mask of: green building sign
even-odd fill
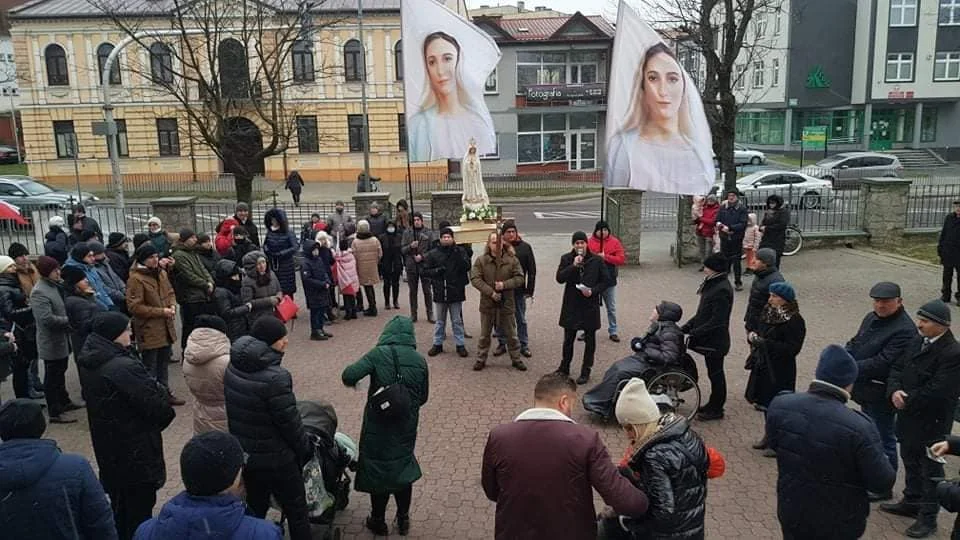
[[[812,89],[824,89],[829,88],[831,84],[824,72],[822,66],[817,65],[812,68],[807,77],[806,82],[806,87]]]

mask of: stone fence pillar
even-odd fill
[[[447,221],[452,225],[459,225],[463,210],[462,199],[462,191],[436,191],[431,193],[431,228],[436,229],[438,225],[441,221]]]
[[[869,235],[871,245],[882,246],[897,243],[902,239],[905,227],[908,197],[912,181],[908,179],[892,178],[865,178],[860,181],[859,202],[863,211],[862,217],[864,229]]]
[[[193,196],[179,196],[175,197],[165,197],[150,201],[152,214],[160,219],[165,230],[171,232],[176,232],[183,228],[188,228],[197,232],[197,225],[195,205],[197,197]]]
[[[641,245],[641,208],[643,191],[629,188],[618,188],[606,188],[607,199],[606,204],[606,220],[611,228],[611,232],[620,239],[626,252],[628,266],[639,264],[639,256]]]
[[[695,227],[692,223],[692,211],[693,196],[680,196],[678,204],[677,221],[677,244],[674,256],[678,266],[694,263],[701,264],[699,249],[695,231]]]
[[[366,193],[358,193],[354,194],[353,199],[355,206],[356,218],[358,221],[369,215],[370,206],[374,203],[379,204],[381,213],[389,220],[393,220],[392,211],[390,204],[390,192],[368,192]]]

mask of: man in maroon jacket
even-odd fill
[[[593,489],[597,490],[605,502],[621,515],[639,516],[647,512],[648,498],[618,472],[597,432],[589,427],[578,425],[570,418],[574,404],[578,401],[576,383],[564,374],[552,373],[542,377],[536,386],[534,394],[535,406],[520,414],[513,423],[497,426],[491,431],[484,452],[482,468],[482,485],[487,497],[497,503],[495,534],[496,540],[594,540],[597,536],[596,516],[593,500]]]

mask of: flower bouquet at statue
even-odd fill
[[[460,220],[462,224],[468,221],[481,221],[487,223],[495,223],[498,213],[497,208],[490,205],[485,205],[475,208],[471,208],[465,205]]]

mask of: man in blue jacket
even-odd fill
[[[903,306],[899,284],[888,282],[880,282],[872,287],[869,294],[873,301],[873,310],[865,316],[856,335],[844,347],[858,363],[858,377],[852,392],[852,399],[861,406],[861,410],[875,422],[886,454],[895,472],[898,468],[897,439],[895,429],[896,411],[890,401],[886,399],[887,382],[893,362],[906,352],[911,345],[919,342],[920,338],[914,323]],[[892,499],[892,492],[870,494],[871,502]]]
[[[766,435],[769,447],[776,451],[778,467],[777,493],[778,497],[777,514],[785,540],[840,538],[860,538],[864,533],[869,512],[868,492],[882,493],[891,490],[897,476],[885,455],[876,426],[866,415],[846,406],[858,372],[857,361],[839,345],[829,345],[820,355],[814,379],[807,392],[780,395],[771,402],[766,416]]]
[[[117,540],[117,533],[110,504],[89,463],[82,456],[62,453],[54,440],[41,438],[46,427],[41,404],[27,399],[17,399],[6,402],[0,409],[0,438],[4,441],[0,446],[0,524],[3,538],[29,538],[33,540],[55,540],[79,538]]]
[[[739,201],[739,192],[732,189],[727,195],[727,200],[718,212],[717,217],[717,226],[721,243],[721,252],[728,260],[729,266],[733,271],[735,280],[734,285],[737,291],[742,290],[742,268],[741,264],[742,246],[748,220],[748,211]]]
[[[263,519],[245,515],[246,507],[241,497],[243,493],[242,476],[245,455],[237,438],[228,433],[213,431],[194,436],[183,448],[180,459],[181,475],[186,490],[177,495],[163,506],[159,515],[144,522],[136,531],[135,540],[171,540],[191,538],[215,538],[225,540],[278,540],[282,538],[281,529],[276,525]]]

